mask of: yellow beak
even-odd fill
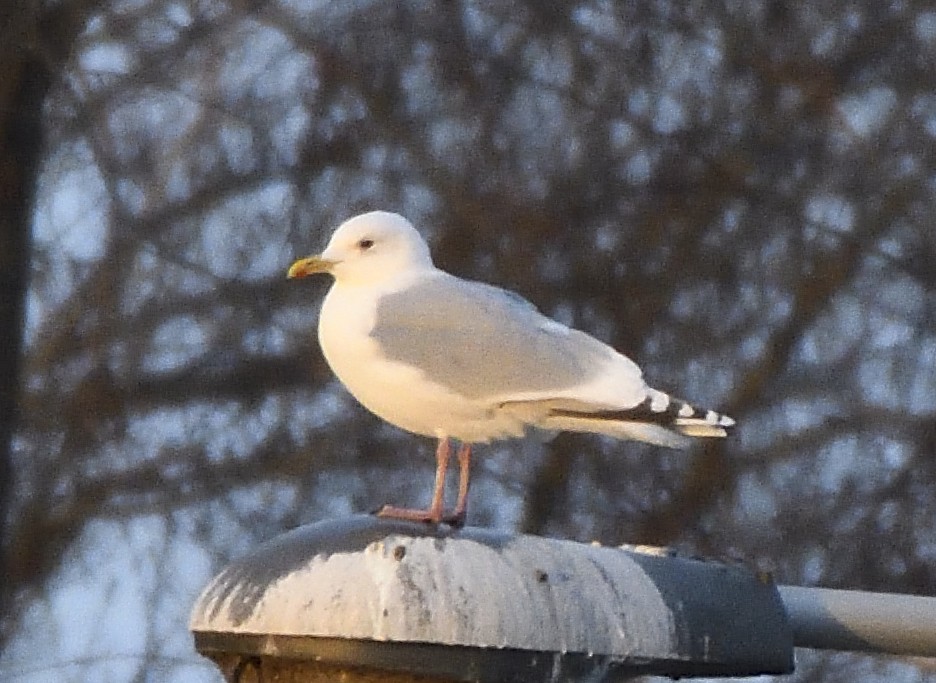
[[[295,261],[290,267],[287,273],[287,277],[291,279],[296,278],[300,278],[319,273],[329,273],[334,265],[334,262],[323,258],[319,255],[315,255]]]

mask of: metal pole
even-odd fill
[[[936,598],[908,595],[790,586],[777,586],[792,625],[794,645],[798,647],[906,655],[936,657]]]

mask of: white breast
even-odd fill
[[[515,418],[491,406],[463,397],[427,380],[419,370],[385,357],[369,334],[374,324],[376,312],[375,289],[336,285],[330,289],[323,303],[318,329],[319,341],[328,364],[352,395],[369,410],[383,419],[407,431],[437,438],[448,436],[469,442],[484,442],[494,439],[523,435],[523,425]]]

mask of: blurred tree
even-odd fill
[[[936,11],[924,2],[725,3],[455,2],[244,3],[219,0],[66,1],[13,14],[4,69],[1,169],[4,244],[4,382],[15,387],[17,266],[27,254],[24,214],[33,224],[18,426],[0,478],[0,504],[7,509],[2,671],[25,680],[217,680],[192,652],[184,622],[194,593],[224,560],[295,524],[395,503],[424,503],[431,478],[431,444],[384,425],[358,408],[329,375],[313,338],[317,305],[326,285],[286,284],[283,273],[293,257],[320,247],[339,221],[368,207],[400,211],[425,230],[441,267],[521,291],[548,313],[598,335],[639,360],[656,386],[724,408],[741,423],[735,439],[687,454],[575,435],[481,449],[470,523],[608,542],[672,543],[712,556],[741,556],[773,570],[781,582],[933,594],[936,520],[936,269],[936,241],[932,229],[936,159]],[[798,680],[889,680],[916,675],[915,663],[814,654],[801,659]]]
[[[8,619],[14,598],[18,595],[20,582],[10,574],[12,545],[8,534],[15,526],[8,514],[14,492],[15,472],[11,447],[17,420],[25,303],[31,242],[30,231],[36,193],[36,180],[43,152],[42,107],[54,77],[68,56],[69,48],[83,23],[88,3],[77,2],[43,11],[29,2],[13,0],[0,7],[0,163],[0,388],[0,548],[0,574],[11,579],[0,582],[0,650],[12,624]],[[44,50],[39,49],[40,34],[47,43]]]

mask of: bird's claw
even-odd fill
[[[384,505],[374,513],[378,517],[424,523],[437,525],[443,523],[459,529],[464,526],[466,516],[464,511],[458,512],[448,515],[443,514],[441,510],[404,508],[388,505]]]

